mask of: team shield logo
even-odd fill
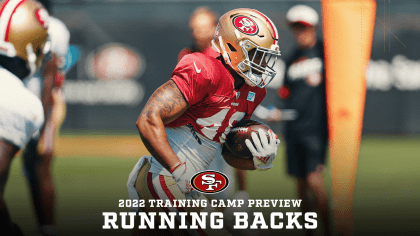
[[[258,26],[255,22],[255,21],[250,18],[246,16],[245,16],[240,15],[233,18],[233,23],[236,29],[237,29],[241,32],[250,35],[255,35],[257,34],[259,30]]]
[[[208,171],[203,171],[198,173],[192,177],[191,181],[193,188],[200,192],[210,194],[217,193],[222,191],[226,189],[229,183],[228,177],[224,174],[220,172],[210,170]]]

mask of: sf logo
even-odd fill
[[[209,187],[205,190],[209,191],[213,191],[219,184],[222,184],[222,180],[217,180],[215,179],[216,175],[214,174],[204,174],[202,177],[202,185],[206,185]]]
[[[229,180],[228,180],[227,176],[220,172],[209,170],[210,171],[206,171],[200,172],[193,176],[191,180],[192,186],[195,189],[200,192],[205,193],[215,193],[220,192],[227,188]]]
[[[233,17],[233,23],[236,28],[241,32],[250,35],[254,35],[258,33],[258,26],[254,20],[246,16],[240,15]]]
[[[250,19],[246,18],[242,18],[239,23],[243,24],[241,25],[243,26],[239,27],[242,31],[247,31],[247,32],[251,30],[251,31],[253,30],[252,26],[254,26],[254,24]]]

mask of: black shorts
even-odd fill
[[[296,133],[291,137],[286,137],[286,144],[287,164],[288,172],[289,174],[298,178],[304,178],[310,173],[316,171],[321,171],[325,162],[327,146],[328,146],[328,136],[323,134],[313,134],[297,135]]]

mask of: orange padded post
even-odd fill
[[[325,54],[326,82],[327,104],[330,140],[330,154],[333,210],[335,223],[337,231],[343,235],[353,235],[353,200],[360,143],[362,129],[366,90],[365,74],[370,57],[376,10],[376,2],[372,0],[321,0]]]

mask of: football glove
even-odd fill
[[[191,183],[191,179],[194,174],[189,172],[193,171],[187,168],[186,162],[183,162],[183,163],[175,167],[175,169],[170,171],[173,176],[173,177],[181,191],[188,198],[197,198],[199,197],[199,193],[194,189],[192,187]]]
[[[248,139],[244,140],[246,144],[253,156],[254,167],[259,170],[268,170],[274,166],[272,163],[277,154],[277,150],[280,143],[280,141],[277,136],[272,130],[268,131],[268,133],[270,140],[267,139],[266,132],[261,129],[258,130],[259,136],[254,131],[251,135],[252,142]]]

